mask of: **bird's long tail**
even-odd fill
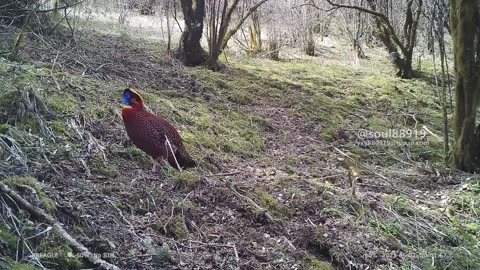
[[[177,161],[179,166],[183,169],[192,168],[197,166],[196,162],[192,159],[185,149],[179,147],[175,153],[175,157]],[[168,159],[169,164],[173,167],[177,169],[177,165],[172,155],[170,155]]]

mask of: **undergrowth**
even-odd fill
[[[277,62],[264,59],[247,59],[229,58],[228,66],[218,73],[202,68],[186,68],[177,66],[156,43],[142,43],[140,50],[128,35],[113,42],[129,52],[146,53],[117,68],[99,65],[89,69],[86,75],[64,62],[63,68],[46,63],[33,64],[13,62],[0,58],[0,108],[0,180],[25,196],[34,192],[39,206],[63,219],[77,237],[118,239],[117,235],[105,233],[104,228],[116,228],[146,249],[131,249],[122,242],[115,252],[131,259],[145,253],[160,265],[173,263],[178,255],[166,242],[174,243],[176,249],[204,248],[211,254],[214,247],[225,249],[207,260],[214,266],[219,257],[234,254],[255,261],[259,268],[263,260],[280,265],[286,260],[303,269],[340,269],[349,265],[386,267],[391,265],[404,269],[479,269],[479,181],[471,178],[454,191],[443,184],[442,179],[462,177],[438,168],[442,166],[442,120],[441,111],[431,78],[400,79],[384,73],[392,69],[386,59],[375,57],[358,66],[333,61],[320,65],[317,58]],[[131,85],[134,78],[149,110],[174,124],[184,139],[187,150],[201,166],[196,169],[179,172],[164,164],[159,174],[150,174],[151,160],[131,144],[125,134],[121,116],[121,96],[124,88]],[[0,262],[14,269],[23,269],[27,256],[17,262],[13,260],[19,237],[29,237],[46,229],[43,225],[36,227],[23,212],[17,211],[18,220],[8,222],[22,225],[23,231],[15,231],[11,225],[0,225],[0,253],[10,258]],[[40,249],[55,248],[62,254],[72,251],[52,232],[33,242]],[[351,160],[363,176],[353,196],[342,158]],[[57,269],[80,269],[84,262],[59,256],[57,260],[44,262],[65,266]],[[392,130],[403,130],[405,136],[378,138],[365,137],[361,130],[386,133]],[[258,208],[248,206],[249,199],[273,216],[272,225],[258,218]],[[149,235],[139,240],[126,220],[135,224],[139,231]],[[226,185],[228,177],[236,177],[236,194]],[[15,206],[2,201],[2,217]],[[132,63],[142,64],[133,76],[128,73]],[[105,54],[120,59],[124,57],[106,49]],[[302,130],[293,142],[289,133]],[[97,48],[85,47],[83,53],[93,53]],[[247,241],[236,247],[232,243],[239,239]],[[109,37],[101,36],[98,43],[108,41]],[[225,241],[221,244],[211,244],[206,241]],[[342,156],[333,150],[333,146],[342,151]],[[393,189],[384,178],[397,185]],[[230,258],[232,266],[236,262],[234,255]],[[381,140],[388,141],[388,145],[377,143]],[[305,168],[315,168],[312,174]],[[225,178],[215,179],[226,172]],[[189,262],[201,261],[195,257]]]

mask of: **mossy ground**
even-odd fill
[[[344,268],[348,266],[414,269],[414,264],[428,268],[433,256],[436,265],[460,269],[477,268],[479,232],[478,181],[460,173],[442,169],[442,144],[435,135],[442,137],[441,110],[431,78],[425,76],[405,81],[393,76],[394,72],[381,50],[368,51],[370,58],[355,66],[343,59],[348,50],[333,50],[328,60],[323,56],[278,62],[269,60],[229,56],[227,67],[219,72],[212,72],[202,67],[186,68],[179,66],[165,54],[161,44],[127,35],[116,37],[96,33],[78,40],[79,50],[86,56],[81,65],[75,63],[76,52],[62,56],[55,68],[50,62],[37,62],[39,53],[25,48],[22,55],[24,63],[11,62],[0,58],[0,80],[5,87],[0,94],[0,144],[9,146],[0,149],[0,177],[10,184],[35,177],[36,182],[20,182],[34,188],[39,195],[58,204],[56,217],[92,250],[98,246],[92,243],[110,241],[109,249],[116,255],[111,261],[127,269],[140,263],[149,269],[156,269],[155,261],[163,265],[174,264],[182,268],[231,267],[242,266],[253,269],[319,269]],[[178,172],[164,164],[157,175],[150,172],[152,164],[148,157],[129,142],[120,117],[122,90],[128,86],[139,87],[149,109],[174,124],[184,138],[187,149],[200,165],[197,169]],[[384,139],[389,145],[362,136],[360,129],[375,132],[403,131],[404,137],[391,136]],[[353,196],[344,159],[349,159],[362,174]],[[0,226],[0,235],[9,248],[18,236]],[[271,215],[274,221],[270,222],[246,198],[250,199]],[[47,58],[56,56],[43,49]],[[45,201],[41,207],[53,210]]]

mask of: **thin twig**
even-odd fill
[[[58,82],[54,76],[53,74],[53,70],[55,66],[59,55],[59,51],[58,51],[55,58],[54,59],[52,66],[50,70],[50,75],[53,80],[55,83],[56,87],[59,91],[61,90],[60,86]]]
[[[172,154],[176,164],[179,171],[182,172],[182,169],[179,164],[177,160],[174,152],[169,140],[167,136],[165,135],[166,142],[168,145]]]

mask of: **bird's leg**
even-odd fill
[[[158,171],[157,167],[158,165],[157,160],[152,158],[153,165],[152,170],[153,173],[156,173]]]

